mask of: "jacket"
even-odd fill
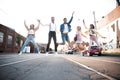
[[[68,26],[68,31],[69,33],[72,29],[71,30],[71,25],[70,25],[73,19],[73,15],[67,24]],[[60,25],[60,32],[63,33],[64,29],[64,23]]]

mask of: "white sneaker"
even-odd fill
[[[48,56],[48,52],[46,52],[46,56]]]
[[[59,53],[55,52],[56,55],[59,55],[57,54]]]
[[[21,55],[22,53],[22,51],[19,51],[21,52],[17,55]]]
[[[37,53],[40,54],[40,52]]]

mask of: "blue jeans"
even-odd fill
[[[70,42],[68,34],[61,33],[62,40],[65,45],[65,41]]]
[[[35,40],[33,36],[28,36],[23,45],[20,51],[21,52],[23,52],[24,49],[27,44],[28,44],[31,40],[34,46],[37,50],[39,53],[39,48],[37,44],[36,45]]]

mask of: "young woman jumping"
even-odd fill
[[[20,51],[19,55],[22,54],[23,51],[26,45],[27,45],[31,40],[34,46],[37,50],[38,53],[40,53],[39,48],[36,42],[35,41],[35,32],[39,29],[40,21],[41,20],[37,20],[38,22],[38,26],[35,28],[34,24],[32,24],[31,23],[30,28],[26,25],[26,21],[24,21],[24,24],[27,30],[28,30],[28,34],[27,38],[24,43]]]
[[[76,46],[78,51],[80,52],[85,49],[84,44],[84,42],[82,38],[83,37],[88,38],[82,33],[81,28],[80,26],[77,26],[76,39]]]

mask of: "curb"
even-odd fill
[[[119,56],[120,58],[120,52],[110,52],[106,51],[105,53],[104,51],[102,55],[109,56]]]

